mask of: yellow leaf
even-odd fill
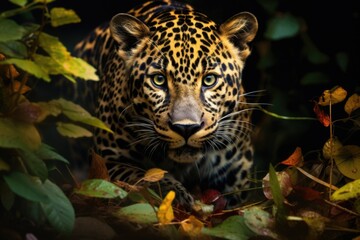
[[[186,219],[180,223],[181,225],[180,230],[186,234],[190,236],[195,237],[199,235],[204,225],[202,222],[193,216],[192,215],[187,219]]]
[[[353,198],[359,197],[360,195],[360,179],[353,181],[346,184],[334,192],[331,197],[331,200],[336,201],[340,201],[347,200]]]
[[[346,113],[348,113],[350,116],[352,112],[353,112],[360,107],[360,95],[359,95],[355,93],[353,95],[349,97],[349,98],[345,104],[344,108]]]
[[[347,92],[342,87],[338,86],[337,86],[330,90],[325,90],[322,95],[319,98],[318,104],[322,106],[327,106],[331,104],[335,104],[340,102],[344,100],[346,98]]]
[[[167,171],[163,170],[159,168],[152,168],[148,170],[147,171],[144,176],[143,180],[149,182],[157,182],[162,179]]]
[[[173,208],[172,208],[171,204],[175,197],[175,193],[174,191],[170,191],[163,200],[160,206],[159,207],[157,214],[158,219],[160,224],[167,224],[171,222],[174,218]]]

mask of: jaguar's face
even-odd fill
[[[231,41],[232,35],[228,36],[224,33],[226,25],[218,27],[204,16],[188,12],[186,16],[182,15],[177,16],[178,21],[155,23],[149,27],[137,20],[131,24],[141,24],[142,31],[146,31],[145,35],[135,48],[131,49],[128,60],[130,81],[130,99],[139,118],[138,128],[134,129],[138,134],[139,139],[143,139],[145,144],[151,145],[155,148],[165,148],[170,159],[178,162],[189,163],[201,159],[206,148],[210,146],[216,146],[218,142],[228,138],[222,122],[229,114],[239,110],[240,97],[243,92],[241,84],[241,73],[247,53],[245,41],[242,49],[236,46]],[[231,28],[240,27],[238,22],[236,26],[230,24]],[[179,26],[179,19],[186,19],[189,21],[182,21]],[[247,24],[243,23],[242,32]]]

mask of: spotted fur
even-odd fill
[[[112,178],[134,182],[143,176],[143,170],[156,167],[169,171],[162,183],[165,191],[175,189],[179,203],[191,205],[194,200],[191,192],[197,189],[217,189],[224,193],[232,192],[229,206],[237,204],[246,197],[246,191],[241,191],[249,186],[249,176],[252,163],[253,150],[251,142],[251,126],[250,122],[251,110],[247,105],[242,84],[242,72],[245,60],[250,53],[248,44],[255,36],[257,29],[257,21],[253,15],[245,12],[237,14],[219,26],[203,14],[197,12],[189,5],[167,1],[150,1],[126,13],[120,13],[113,17],[109,24],[99,27],[86,39],[78,44],[76,49],[80,56],[97,68],[102,80],[93,90],[96,94],[97,100],[96,115],[110,127],[114,133],[97,130],[95,140],[95,149],[105,159]]]

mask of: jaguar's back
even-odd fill
[[[97,99],[96,115],[113,129],[114,134],[98,130],[95,139],[95,149],[107,162],[110,174],[113,178],[132,182],[141,177],[142,172],[137,170],[158,167],[169,171],[167,177],[163,180],[165,191],[172,188],[177,191],[178,200],[182,203],[192,205],[193,197],[189,192],[196,188],[207,189],[211,188],[226,192],[234,192],[228,205],[234,205],[244,198],[247,192],[235,193],[249,185],[248,177],[252,162],[251,128],[250,119],[251,111],[246,103],[241,80],[245,60],[250,53],[248,44],[255,36],[257,29],[257,20],[251,13],[241,13],[234,16],[221,25],[217,25],[206,16],[193,10],[192,6],[166,1],[152,1],[130,11],[114,16],[109,24],[98,28],[86,39],[77,45],[76,49],[80,56],[96,67],[102,79],[92,91]]]

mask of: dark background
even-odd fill
[[[243,11],[248,11],[252,13],[258,18],[259,26],[258,34],[251,45],[252,53],[247,61],[243,76],[244,84],[248,92],[258,90],[267,90],[261,95],[249,100],[269,104],[265,108],[280,115],[306,117],[314,117],[312,101],[317,99],[323,91],[339,85],[346,89],[349,95],[360,91],[359,76],[360,60],[359,53],[359,9],[355,5],[355,1],[347,0],[340,1],[276,0],[252,0],[232,1],[228,0],[216,1],[184,1],[190,3],[196,10],[206,14],[216,22],[220,24],[233,15]],[[255,132],[256,158],[259,164],[259,168],[267,167],[269,162],[275,163],[285,159],[298,146],[302,148],[305,154],[315,152],[313,159],[329,137],[329,129],[322,126],[318,121],[292,120],[284,120],[270,117],[257,110],[254,114],[254,122],[257,127]],[[74,0],[59,0],[49,5],[74,9],[83,21],[81,23],[68,25],[56,28],[49,27],[46,31],[58,36],[63,43],[70,49],[97,25],[110,20],[113,15],[120,12],[124,12],[145,1],[118,0],[84,1]],[[264,34],[271,19],[285,14],[289,14],[297,18],[301,23],[301,32],[305,33],[321,53],[327,55],[327,61],[320,63],[311,63],[304,52],[304,40],[301,33],[289,38],[278,40],[267,39]],[[344,144],[358,144],[360,138],[357,130],[352,131],[354,126],[340,122],[335,125],[334,132]],[[343,104],[334,105],[333,119],[339,119],[347,116],[343,110]],[[312,72],[322,73],[322,76],[307,83],[302,82],[305,75]],[[347,59],[342,68],[338,61],[339,54]],[[267,10],[264,5],[275,5],[272,11]]]

